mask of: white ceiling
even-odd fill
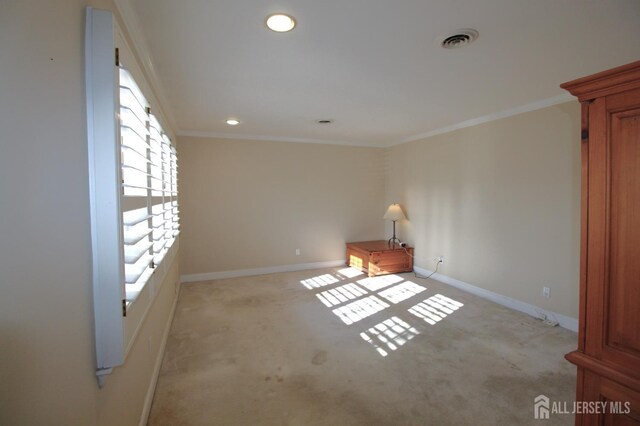
[[[135,44],[146,52],[179,134],[386,146],[414,139],[468,122],[473,122],[570,99],[557,85],[563,82],[640,59],[640,0],[175,0],[117,0],[128,26],[137,22],[133,35]],[[476,42],[464,48],[446,51],[434,44],[439,35],[461,28],[475,28],[481,34]],[[292,14],[299,23],[292,33],[280,34],[265,29],[265,17],[274,11]],[[238,118],[242,124],[233,128],[224,123],[228,117]],[[317,119],[334,119],[331,125],[316,124]]]

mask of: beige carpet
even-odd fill
[[[182,288],[149,419],[149,425],[484,425],[573,424],[572,415],[552,414],[548,421],[534,421],[533,399],[542,393],[554,401],[574,401],[575,369],[562,356],[576,347],[577,334],[558,327],[549,327],[532,318],[435,281],[415,278],[412,273],[367,279],[364,275],[353,276],[353,269],[330,268],[320,270],[295,272],[186,284]]]

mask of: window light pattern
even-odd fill
[[[350,267],[340,269],[334,272],[316,276],[300,281],[307,289],[314,290],[316,298],[328,308],[365,341],[374,347],[378,354],[384,357],[397,350],[428,327],[414,317],[434,325],[465,305],[441,294],[436,294],[416,304],[413,299],[419,297],[428,288],[411,281],[407,281],[401,276],[392,274],[373,277],[360,277],[365,273],[355,268]],[[402,306],[412,306],[407,311],[412,314],[410,323],[391,313],[385,311],[389,309],[400,311],[407,308]],[[382,315],[388,318],[365,331],[361,331],[377,321],[376,317]],[[372,321],[360,326],[356,324],[367,318]]]
[[[357,281],[357,283],[361,285],[370,291],[377,291],[381,289],[390,285],[398,283],[404,280],[403,278],[397,275],[392,274],[390,275],[385,275],[365,278]]]
[[[336,277],[331,274],[326,274],[318,276],[308,279],[300,281],[307,289],[313,289],[318,288],[337,283],[339,281]]]
[[[415,316],[422,319],[429,324],[434,325],[463,306],[463,304],[440,294],[436,294],[410,308],[408,311]]]
[[[349,279],[352,278],[359,276],[364,275],[364,272],[355,268],[351,267],[347,267],[347,268],[340,269],[337,273],[339,275]]]
[[[381,356],[386,357],[390,351],[394,351],[416,336],[420,334],[418,330],[396,316],[394,316],[359,334],[363,339],[372,345]]]
[[[353,283],[349,283],[317,294],[316,296],[326,307],[332,307],[365,295],[368,293]]]
[[[349,304],[333,310],[333,313],[337,315],[345,324],[349,325],[355,323],[376,313],[389,307],[389,305],[375,296],[369,296],[364,298],[363,298]]]
[[[396,304],[412,297],[426,290],[426,288],[410,281],[405,281],[395,286],[379,292],[378,294],[393,303]]]

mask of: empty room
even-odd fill
[[[629,425],[640,424],[640,22],[638,0],[350,0],[346,1],[168,0],[0,0],[0,128],[3,134],[0,161],[0,425]]]

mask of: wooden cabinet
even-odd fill
[[[387,241],[381,240],[374,241],[347,243],[346,248],[346,261],[347,265],[367,272],[370,277],[387,274],[403,272],[411,272],[413,269],[413,248],[409,247],[402,247],[398,245],[389,245]]]
[[[560,85],[577,97],[582,106],[582,186],[579,348],[565,357],[578,366],[577,401],[591,401],[608,402],[603,413],[576,414],[576,425],[640,425],[640,61]],[[620,406],[609,402],[622,402],[623,414],[613,413],[606,408]]]

